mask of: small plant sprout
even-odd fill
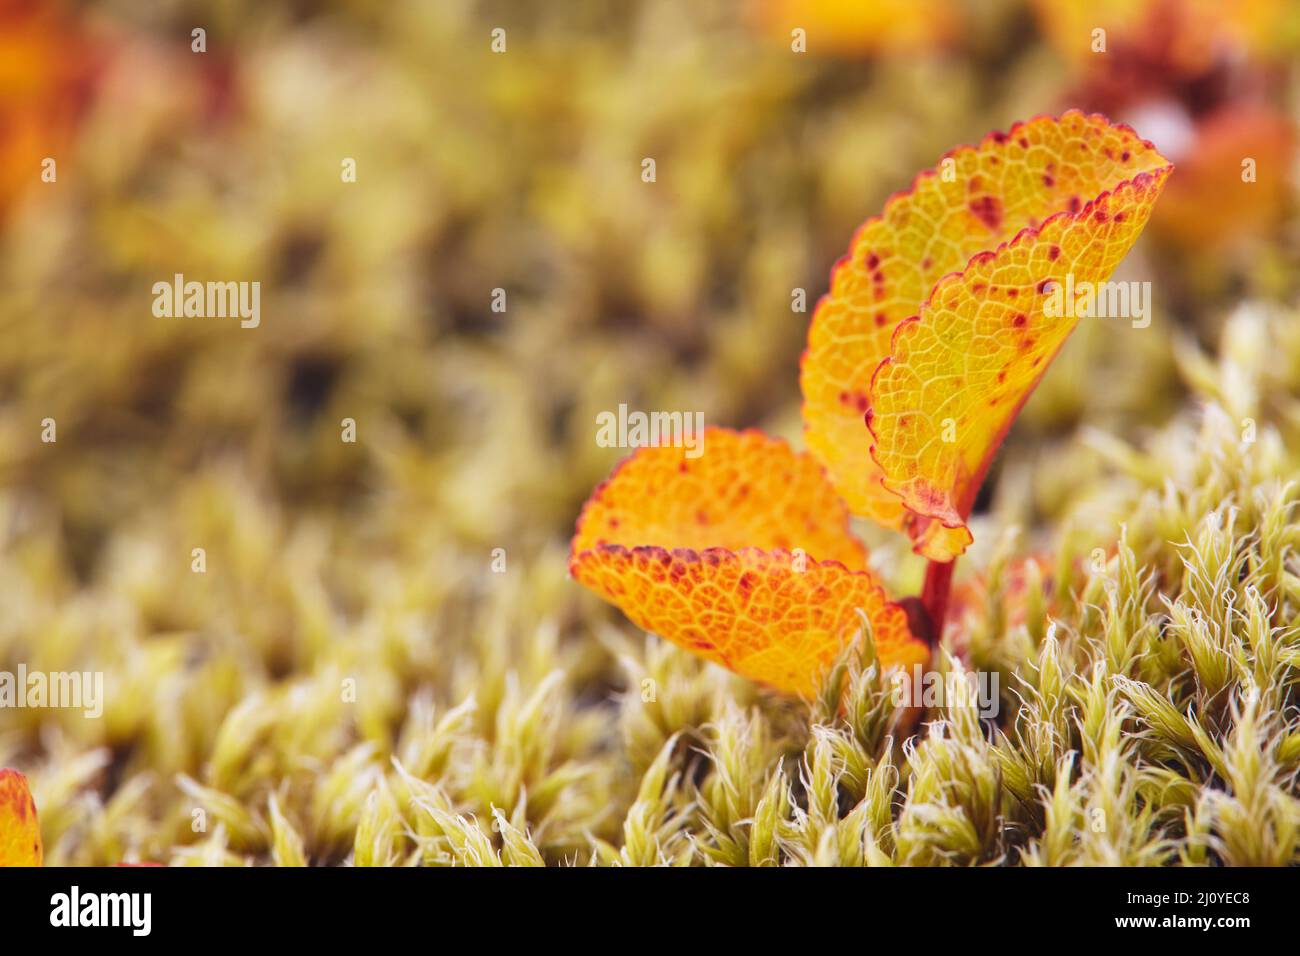
[[[743,676],[789,693],[811,696],[820,677],[867,624],[881,664],[887,668],[924,664],[943,629],[954,561],[973,541],[966,521],[991,462],[1021,408],[1080,318],[1043,307],[1055,287],[1105,283],[1140,234],[1173,166],[1130,128],[1072,110],[1058,118],[1038,117],[950,152],[858,230],[813,315],[801,368],[807,454],[754,431],[708,430],[707,455],[689,462],[680,448],[644,447],[622,462],[585,504],[571,547],[570,571],[576,579],[622,609],[635,623]],[[848,531],[851,512],[906,534],[929,565],[920,599],[891,600],[867,565],[865,547]],[[791,567],[794,548],[808,557],[802,574]]]

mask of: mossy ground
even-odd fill
[[[790,314],[792,287],[817,295],[855,225],[946,148],[1055,105],[1063,83],[1043,50],[1012,30],[1013,4],[993,5],[971,29],[974,59],[805,63],[753,50],[722,4],[641,4],[633,15],[562,3],[520,25],[499,61],[484,51],[495,10],[470,4],[333,6],[297,25],[264,13],[214,22],[211,61],[196,63],[159,21],[125,31],[140,46],[115,67],[114,99],[92,111],[58,187],[14,210],[3,239],[0,374],[0,668],[104,671],[105,714],[24,710],[0,713],[0,761],[31,776],[50,863],[574,864],[1295,863],[1300,855],[1300,663],[1297,490],[1300,473],[1300,323],[1294,310],[1295,241],[1267,239],[1201,261],[1153,244],[1134,251],[1125,278],[1155,278],[1156,319],[1148,329],[1085,321],[1011,435],[959,575],[987,580],[950,632],[945,666],[999,672],[1002,708],[992,724],[959,706],[929,712],[908,736],[870,663],[848,660],[820,702],[783,701],[642,633],[565,578],[566,539],[583,498],[622,452],[595,446],[595,413],[619,406],[704,410],[707,421],[799,437],[796,363],[808,315]],[[177,273],[264,281],[262,327],[152,318],[147,289]],[[916,593],[923,569],[901,543],[862,528],[894,593]],[[339,185],[339,156],[358,157],[359,183]],[[659,160],[653,189],[638,176],[647,150]],[[57,444],[38,442],[43,418],[58,420]],[[357,421],[358,443],[340,442],[342,418]],[[508,290],[507,312],[489,311],[493,288]]]

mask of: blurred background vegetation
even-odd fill
[[[603,827],[624,759],[643,770],[681,714],[610,737],[601,713],[626,682],[618,661],[639,634],[565,580],[564,553],[580,503],[623,453],[595,445],[595,414],[613,408],[700,410],[711,423],[799,436],[797,365],[812,306],[857,225],[949,148],[1035,114],[1081,106],[1133,123],[1180,167],[1150,230],[1117,277],[1153,281],[1154,323],[1144,331],[1104,320],[1082,323],[1012,434],[981,507],[1051,548],[1070,500],[1107,470],[1081,429],[1134,438],[1165,422],[1188,400],[1178,356],[1216,347],[1225,318],[1243,305],[1274,312],[1296,302],[1300,245],[1295,194],[1299,8],[1287,2],[832,2],[684,0],[336,2],[0,2],[0,669],[104,670],[108,697],[103,720],[57,711],[0,712],[0,761],[32,773],[52,862],[105,862],[199,845],[206,861],[259,858],[283,835],[269,806],[283,807],[316,862],[344,859],[360,821],[379,819],[390,755],[438,766],[432,716],[474,697],[471,754],[459,754],[454,804],[483,814],[533,794],[524,817],[549,859],[573,854]],[[173,277],[262,282],[260,328],[220,319],[155,319],[150,287]],[[542,690],[557,710],[545,753],[503,752],[513,718],[536,720]],[[903,547],[867,532],[884,570],[905,591],[919,571]],[[1290,384],[1269,396],[1288,442],[1300,439],[1300,408]],[[1300,346],[1278,342],[1282,383],[1300,382]],[[221,837],[190,826],[195,803],[217,808]],[[1258,182],[1241,183],[1244,156],[1258,160]],[[791,311],[793,289],[807,289],[809,314]],[[341,419],[356,420],[357,443],[340,442]],[[191,573],[191,550],[206,549],[207,573]],[[57,159],[57,183],[40,181],[45,156]],[[40,441],[45,418],[57,421],[57,444]],[[492,549],[505,548],[507,572],[492,573]],[[357,182],[340,181],[345,157],[356,159]],[[191,51],[193,28],[206,29],[206,53]],[[1090,51],[1097,27],[1107,28],[1107,52]],[[345,679],[356,680],[356,703],[338,700]],[[806,53],[792,51],[792,29],[806,30]],[[656,182],[642,182],[643,158],[656,160]],[[492,52],[492,29],[505,29],[506,52]],[[495,288],[506,290],[506,312],[490,309]]]

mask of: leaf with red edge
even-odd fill
[[[972,541],[965,522],[991,460],[1019,410],[1078,321],[1063,291],[1106,281],[1144,227],[1173,166],[1129,128],[1071,110],[1059,119],[1040,117],[950,154],[957,175],[947,184],[938,176],[924,179],[903,207],[911,210],[902,225],[915,232],[917,216],[929,224],[935,242],[967,243],[982,233],[987,248],[973,256],[963,270],[941,278],[916,313],[894,329],[888,354],[872,378],[867,419],[872,439],[871,453],[885,488],[899,497],[908,513],[903,522],[917,552],[935,561],[951,561]],[[897,205],[884,219],[897,221]]]
[[[853,511],[886,527],[902,528],[906,515],[903,501],[882,485],[883,472],[869,454],[871,439],[862,425],[869,405],[871,382],[878,366],[889,355],[896,326],[917,312],[942,277],[965,268],[973,256],[993,249],[1026,228],[1037,226],[1051,214],[1081,203],[1130,171],[1148,167],[1153,150],[1122,127],[1111,127],[1104,119],[1071,112],[1058,121],[1045,116],[1014,127],[1011,134],[991,134],[979,148],[961,147],[946,154],[935,168],[919,174],[909,190],[893,195],[880,215],[865,222],[832,272],[830,291],[816,307],[800,369],[805,431],[810,451],[823,463],[834,485]],[[1080,157],[1073,139],[1101,138],[1092,157]],[[1097,168],[1107,149],[1114,160]]]
[[[927,661],[930,650],[909,633],[905,611],[890,601],[865,563],[866,550],[848,531],[848,513],[813,458],[793,452],[785,442],[752,431],[740,433],[716,428],[705,430],[702,457],[691,459],[682,448],[644,448],[627,458],[594,493],[584,509],[571,547],[570,570],[574,578],[623,610],[637,624],[743,676],[791,694],[812,695],[818,679],[860,631],[859,610],[870,620],[879,658],[886,667]]]
[[[708,547],[801,550],[819,559],[837,561],[854,570],[866,567],[866,548],[849,532],[849,514],[817,464],[808,455],[795,453],[786,443],[755,430],[741,431],[712,427],[704,429],[700,456],[692,458],[683,448],[663,447],[641,449],[625,459],[595,491],[583,509],[572,544],[574,555],[600,544],[646,545],[653,544],[701,550]]]
[[[25,777],[22,773],[11,769],[0,769],[0,867],[42,866],[43,850],[36,807]]]

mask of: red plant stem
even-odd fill
[[[921,603],[930,619],[931,629],[931,643],[936,646],[942,638],[955,561],[946,562],[931,561],[928,563],[921,596]]]

